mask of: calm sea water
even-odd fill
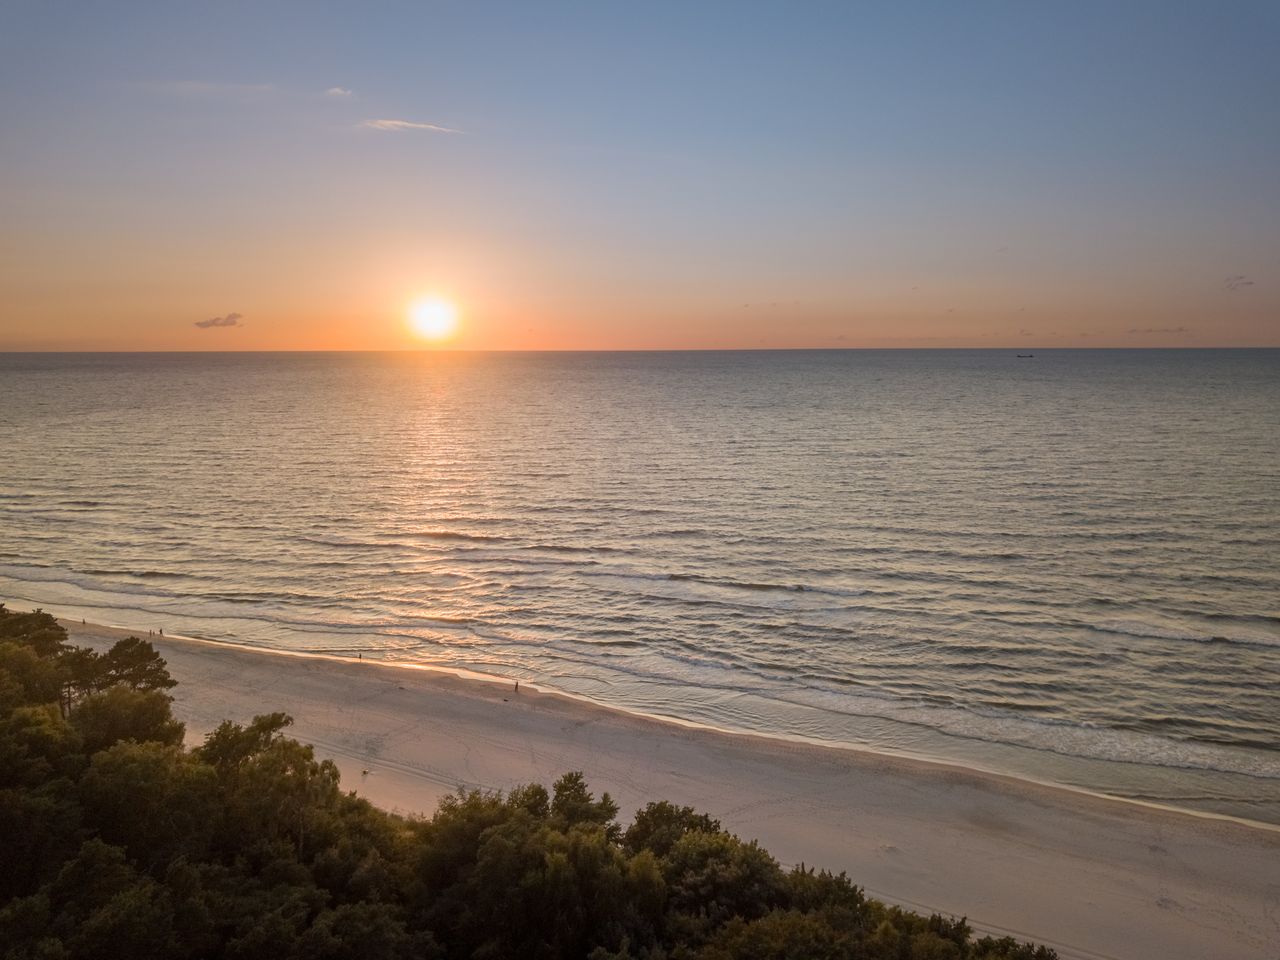
[[[1010,351],[325,355],[0,355],[0,598],[106,622],[262,646],[468,668],[533,681],[620,707],[736,729],[903,751],[1139,798],[1280,823],[1280,351],[1048,351],[1020,360]]]

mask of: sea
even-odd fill
[[[250,646],[480,672],[566,692],[610,707],[718,728],[919,757],[1194,811],[1280,824],[1280,350],[980,350],[523,353],[0,354],[0,600],[78,618]]]

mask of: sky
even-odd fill
[[[626,2],[110,3],[4,0],[0,15],[0,350],[622,349],[876,347],[1280,346],[1280,2],[868,3]],[[459,324],[449,340],[424,342],[408,323],[412,305],[428,297],[454,304]]]

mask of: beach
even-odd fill
[[[548,783],[567,770],[581,770],[595,792],[607,791],[619,802],[624,821],[641,805],[657,798],[692,805],[744,838],[756,839],[781,861],[846,872],[872,896],[925,912],[967,916],[975,929],[1044,942],[1065,958],[1108,960],[1247,958],[1273,960],[1280,955],[1280,831],[1219,818],[1191,815],[925,761],[710,730],[611,710],[579,699],[511,683],[357,660],[293,655],[201,640],[151,636],[178,682],[173,709],[194,744],[224,719],[243,722],[260,713],[283,711],[295,718],[289,733],[338,765],[345,786],[386,810],[429,815],[440,798],[461,788],[505,789],[526,782]],[[102,649],[132,631],[63,620],[74,643]]]

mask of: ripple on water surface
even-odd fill
[[[1280,822],[1280,470],[1280,351],[1039,351],[1033,364],[998,351],[513,355],[0,355],[0,596],[91,618],[260,645],[452,665],[536,680],[618,706],[738,729],[900,750],[1152,800]]]

